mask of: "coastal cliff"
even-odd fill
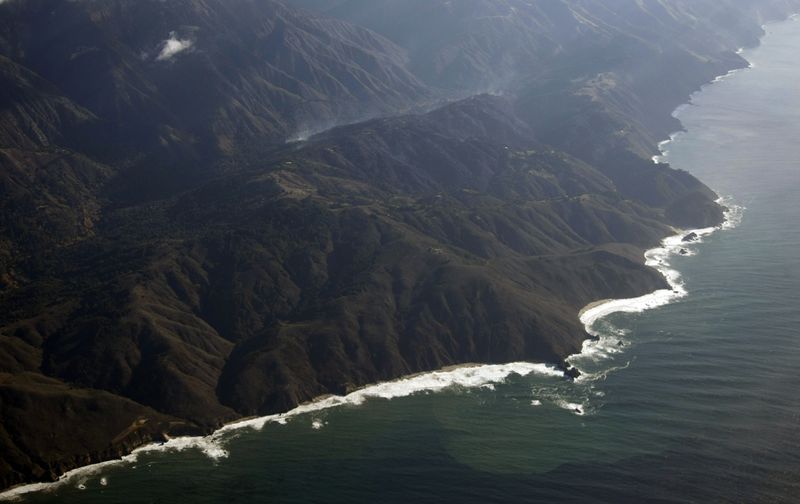
[[[381,15],[410,27],[409,2],[380,1],[372,9],[352,3],[256,0],[105,1],[11,0],[0,5],[0,101],[0,413],[0,486],[53,479],[69,469],[123,455],[138,446],[177,435],[202,434],[245,416],[282,412],[322,394],[341,394],[363,385],[466,362],[496,363],[523,360],[557,363],[579,350],[587,335],[575,314],[594,299],[637,296],[668,286],[659,273],[643,265],[642,253],[678,228],[715,226],[724,218],[714,192],[691,175],[651,161],[657,141],[679,126],[669,113],[702,84],[745,63],[734,50],[757,41],[763,19],[789,14],[794,2],[618,2],[613,15],[598,2],[426,2],[432,24],[414,27],[422,48],[392,29]],[[421,36],[438,26],[450,26],[437,37]]]

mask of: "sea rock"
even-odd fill
[[[630,8],[648,17],[665,15],[649,43],[631,53],[628,44],[605,44],[609,32],[640,40],[629,16],[607,16],[604,2],[565,2],[584,5],[578,18],[559,7],[532,7],[530,20],[507,18],[505,2],[488,2],[467,26],[490,27],[479,35],[459,23],[431,38],[439,47],[419,46],[419,34],[387,19],[382,8],[371,27],[393,25],[386,38],[371,31],[290,8],[288,1],[106,2],[4,2],[0,79],[6,113],[0,117],[0,208],[0,284],[3,310],[0,322],[0,486],[52,478],[81,465],[117,457],[147,443],[181,435],[200,435],[237,418],[285,412],[324,393],[345,393],[363,385],[456,363],[562,359],[579,349],[585,334],[574,309],[592,299],[634,297],[670,286],[660,273],[641,264],[642,244],[654,244],[676,226],[688,230],[718,225],[725,219],[716,195],[691,175],[650,160],[651,139],[679,126],[668,113],[711,75],[690,53],[720,69],[743,61],[717,57],[735,25],[740,36],[758,32],[762,17],[720,23],[721,35],[691,36],[692,14],[676,25],[671,11]],[[422,83],[454,83],[453,92],[484,88],[481,78],[516,64],[484,56],[542,39],[545,45],[531,48],[533,76],[520,74],[509,97],[481,95],[418,114],[394,115],[436,102],[441,92]],[[168,32],[170,20],[198,27],[196,48],[167,61],[139,56]],[[365,112],[382,118],[331,129],[304,142],[284,144],[300,132],[362,118]],[[417,26],[418,11],[401,0],[372,0],[411,14],[404,26]],[[541,92],[539,69],[559,88],[555,95]],[[696,0],[714,10],[741,0]],[[442,65],[437,62],[461,46],[470,50]],[[586,80],[574,74],[588,59],[594,62]],[[563,363],[564,378],[579,378],[582,372]],[[594,61],[594,47],[608,48],[610,58]],[[164,20],[162,27],[139,26],[142,19]],[[564,10],[552,32],[538,32]],[[582,26],[579,45],[570,34],[576,22]],[[408,48],[393,44],[398,35],[408,35]],[[597,30],[581,19],[608,20]],[[660,78],[657,101],[647,84]],[[91,80],[97,92],[86,92],[80,79]],[[686,36],[673,45],[671,26]],[[40,42],[57,37],[55,52]],[[480,64],[470,73],[463,62]]]
[[[688,255],[688,250],[684,248],[683,248],[679,250],[680,255]]]
[[[564,371],[564,376],[569,379],[574,381],[575,380],[581,376],[581,372],[575,367],[570,367]]]
[[[696,241],[699,238],[697,234],[698,233],[692,232],[683,237],[682,241],[686,243],[692,242]]]

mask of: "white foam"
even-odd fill
[[[75,482],[78,489],[84,490],[90,478],[113,466],[127,464],[134,464],[142,453],[165,452],[182,452],[188,450],[198,450],[214,461],[228,456],[228,453],[213,436],[205,437],[179,437],[171,439],[163,443],[154,443],[140,447],[130,454],[119,459],[111,460],[78,468],[65,473],[54,482],[50,483],[38,483],[25,485],[13,488],[0,493],[0,501],[16,500],[29,493],[52,491],[66,484],[71,484]],[[106,486],[108,481],[106,477],[100,477],[100,486]]]
[[[630,361],[628,361],[623,365],[606,368],[594,373],[585,373],[580,377],[578,379],[579,383],[584,381],[591,383],[606,379],[612,373],[622,370],[627,369],[635,358],[635,357]],[[605,393],[599,391],[594,394],[599,397],[603,397]]]
[[[739,68],[731,70],[723,74],[716,76],[711,82],[701,85],[699,90],[691,94],[687,102],[678,106],[672,113],[672,117],[678,119],[682,112],[688,107],[693,106],[693,101],[695,96],[703,91],[707,86],[715,84],[725,80],[733,76],[739,72],[755,68],[755,63],[747,59],[747,66],[743,68]],[[678,138],[678,136],[684,133],[682,130],[671,134],[668,139],[658,143],[657,147],[659,154],[655,155],[651,158],[653,162],[657,164],[666,162],[669,154],[668,146]],[[746,48],[739,48],[735,53],[740,55],[745,52]]]
[[[638,313],[663,306],[684,297],[688,294],[679,272],[671,267],[670,260],[673,256],[682,255],[680,250],[685,250],[687,256],[696,252],[691,247],[702,242],[703,238],[720,229],[730,229],[736,227],[741,221],[744,207],[733,205],[723,197],[716,201],[727,208],[723,224],[719,226],[692,230],[684,230],[663,240],[660,247],[648,250],[645,254],[645,264],[656,269],[663,275],[670,287],[666,289],[661,289],[637,298],[607,300],[588,307],[581,311],[580,318],[588,333],[596,338],[584,342],[581,353],[571,356],[566,360],[570,361],[580,358],[589,358],[593,360],[599,360],[607,358],[612,354],[621,352],[626,344],[618,337],[622,334],[602,334],[594,328],[595,323],[613,313]],[[698,237],[690,242],[684,242],[683,238],[692,232]]]
[[[571,356],[567,359],[571,364],[576,365],[578,360],[582,360],[586,359],[596,363],[610,358],[617,354],[622,353],[627,346],[625,342],[617,337],[605,335],[594,335],[596,340],[588,340],[583,344],[581,353],[576,355]],[[590,375],[586,374],[585,370],[581,369],[581,366],[577,366],[582,372],[581,376],[577,378],[577,381],[584,381],[588,379]]]
[[[505,381],[511,375],[527,376],[533,374],[562,377],[563,372],[548,364],[520,362],[508,364],[467,366],[421,374],[393,381],[380,383],[363,388],[345,396],[331,396],[309,403],[301,405],[286,413],[245,420],[225,426],[212,435],[211,439],[217,439],[232,431],[245,428],[260,430],[268,423],[284,421],[296,416],[332,408],[349,405],[360,405],[370,399],[391,399],[408,396],[422,392],[437,392],[454,387],[479,388]]]
[[[569,411],[579,416],[583,416],[586,414],[584,405],[579,403],[575,403],[569,402],[565,400],[556,401],[556,405],[561,408]]]
[[[710,84],[718,83],[727,79],[733,76],[740,71],[752,68],[752,63],[748,62],[748,66],[744,68],[740,68],[728,71],[727,73],[716,77]]]
[[[358,406],[371,399],[392,399],[424,392],[439,392],[453,387],[493,389],[494,384],[501,383],[512,375],[527,376],[533,374],[552,377],[563,377],[563,372],[550,364],[519,362],[499,365],[471,365],[427,373],[372,385],[343,396],[329,396],[297,407],[289,412],[244,420],[224,426],[209,436],[173,438],[164,443],[146,445],[119,459],[86,466],[67,472],[54,483],[37,483],[16,487],[0,493],[0,501],[16,500],[29,493],[51,491],[65,484],[77,481],[77,486],[84,486],[88,479],[111,466],[123,464],[134,464],[140,454],[158,452],[180,452],[188,450],[199,450],[214,461],[229,456],[224,447],[224,442],[241,429],[259,430],[269,423],[285,424],[294,417],[341,406]],[[624,331],[601,336],[591,329],[595,322],[613,313],[621,312],[636,313],[664,305],[687,295],[679,273],[670,267],[669,259],[683,248],[702,242],[702,238],[719,229],[731,229],[741,222],[744,209],[722,199],[718,201],[727,207],[726,220],[720,227],[683,231],[664,240],[661,246],[647,251],[645,255],[647,265],[657,269],[666,277],[671,289],[660,290],[638,298],[610,300],[581,311],[580,319],[589,333],[600,337],[596,340],[585,340],[581,353],[568,357],[568,361],[581,357],[599,361],[624,350],[619,344]],[[556,405],[581,416],[587,414],[585,405],[561,399],[554,401]],[[605,377],[609,372],[627,367],[627,364],[595,374],[583,374],[576,382],[591,381]],[[698,235],[698,239],[689,244],[682,242],[683,237],[692,232]],[[326,423],[316,419],[312,423],[312,428],[320,430]],[[531,406],[541,406],[541,400],[532,400]],[[104,486],[108,481],[101,477],[100,484]]]
[[[548,364],[519,362],[499,365],[481,365],[467,366],[421,374],[389,382],[380,383],[363,388],[345,396],[331,396],[299,406],[289,412],[250,419],[227,425],[208,436],[174,438],[164,443],[146,445],[119,459],[86,466],[65,473],[56,482],[30,484],[13,488],[0,494],[0,500],[16,500],[29,493],[51,491],[72,482],[85,486],[88,479],[111,466],[136,463],[139,454],[156,452],[198,450],[215,461],[228,456],[223,443],[241,429],[261,429],[268,423],[284,424],[294,417],[346,405],[360,405],[371,399],[391,399],[408,396],[422,392],[439,392],[453,387],[478,388],[503,382],[512,375],[527,376],[533,374],[556,377],[563,377],[563,372]],[[314,418],[311,428],[320,429],[326,424]]]
[[[729,198],[721,198],[718,202],[727,208],[725,215],[725,220],[721,226],[721,230],[729,230],[738,227],[742,221],[747,208],[745,206],[736,204]]]
[[[660,153],[652,157],[653,162],[657,164],[666,162],[669,154],[668,146],[678,138],[684,132],[678,131],[671,134],[668,139],[662,141],[658,143],[657,147]],[[680,106],[673,112],[672,116],[676,118],[684,106]]]
[[[214,460],[219,460],[228,456],[228,453],[211,435],[207,437],[178,437],[171,439],[164,443],[159,443],[146,445],[134,451],[133,454],[136,455],[143,453],[160,452],[181,452],[189,450],[198,450],[208,457]]]
[[[114,465],[135,463],[140,453],[199,450],[214,461],[229,456],[223,445],[228,436],[242,429],[260,430],[268,423],[284,425],[293,417],[345,405],[360,405],[372,398],[392,399],[422,392],[436,392],[455,387],[494,389],[494,384],[503,382],[513,374],[524,376],[535,374],[562,378],[564,372],[548,364],[522,362],[499,365],[483,365],[467,366],[445,371],[438,371],[369,386],[345,396],[332,396],[299,406],[289,412],[249,419],[226,425],[208,436],[175,438],[163,443],[146,445],[121,458],[78,468],[63,474],[56,482],[27,484],[0,492],[0,501],[16,500],[29,493],[51,491],[78,478],[95,475],[100,471]],[[718,228],[708,228],[693,231],[689,230],[664,240],[662,246],[645,252],[646,264],[656,268],[665,276],[671,288],[657,291],[639,298],[610,300],[582,311],[580,319],[588,332],[599,338],[584,341],[581,353],[566,358],[568,362],[578,357],[587,357],[594,360],[604,359],[623,350],[619,339],[593,333],[592,326],[596,321],[616,312],[636,313],[665,305],[687,294],[678,272],[669,268],[668,259],[685,244],[680,240],[691,231],[701,237],[711,233]],[[730,206],[721,229],[731,229],[741,222],[744,207]],[[657,145],[661,155],[652,156],[653,163],[665,163],[669,153],[668,146],[684,132],[678,131]],[[304,128],[288,139],[286,143],[305,142],[311,135],[324,131],[328,127],[315,129]],[[585,415],[585,405],[556,400],[558,406],[572,411],[579,415]],[[671,114],[676,118],[684,108],[692,105],[691,101],[680,106]],[[717,82],[743,69],[736,69],[716,78],[713,82]],[[311,427],[318,430],[326,424],[314,419]],[[575,381],[585,381],[595,376],[584,374]],[[78,486],[85,488],[86,479],[80,479]],[[540,406],[542,401],[532,400],[532,406]],[[107,480],[104,476],[99,483],[105,487]],[[602,372],[602,377],[619,367]]]
[[[21,500],[24,495],[31,493],[52,491],[63,486],[75,483],[77,488],[82,489],[86,489],[86,483],[94,476],[112,466],[122,464],[135,462],[137,457],[135,452],[120,459],[103,462],[78,468],[68,472],[61,476],[57,481],[50,483],[37,483],[29,484],[12,488],[0,493],[0,501],[12,501]],[[103,479],[107,482],[107,478],[101,478],[100,484],[104,486]]]

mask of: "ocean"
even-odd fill
[[[769,24],[761,47],[742,51],[752,68],[734,72],[705,87],[675,113],[687,129],[663,144],[661,159],[694,174],[718,192],[729,209],[729,224],[691,244],[674,243],[649,253],[650,262],[670,275],[676,289],[618,305],[629,311],[606,314],[608,305],[583,313],[600,340],[571,361],[586,373],[575,383],[567,382],[548,366],[533,364],[464,368],[410,378],[309,407],[294,414],[256,420],[206,439],[180,440],[136,453],[124,461],[78,471],[57,484],[36,486],[37,491],[19,496],[24,502],[95,503],[141,502],[406,503],[578,502],[583,503],[800,502],[800,126],[800,20]]]

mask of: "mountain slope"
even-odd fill
[[[668,0],[637,2],[626,0],[465,0],[458,2],[443,0],[288,0],[293,4],[334,17],[350,20],[384,35],[409,51],[412,68],[427,81],[443,87],[475,91],[493,89],[501,91],[513,88],[516,80],[533,75],[551,74],[555,68],[576,72],[589,73],[599,65],[626,57],[621,51],[675,49],[690,52],[702,57],[730,51],[732,47],[756,43],[761,33],[760,25],[767,18],[784,15],[796,4],[790,0],[773,0],[757,2],[730,0],[715,2]]]
[[[700,83],[743,62],[730,49],[757,36],[760,13],[743,3],[726,2],[731,29],[690,37],[697,27],[717,27],[718,2],[464,0],[460,2],[331,1],[327,5],[383,34],[271,0],[9,0],[0,4],[0,347],[0,484],[52,479],[65,470],[120,455],[144,443],[186,433],[202,434],[241,416],[284,411],[314,397],[456,363],[531,360],[562,364],[588,337],[575,313],[595,299],[637,295],[667,286],[663,277],[642,262],[642,252],[679,227],[716,226],[723,217],[712,190],[690,175],[650,161],[658,137],[673,126],[667,112]],[[427,13],[409,37],[399,37],[372,6],[381,6],[402,28],[411,26],[410,13]],[[504,96],[455,97],[497,84]],[[454,101],[433,106],[443,96]],[[788,5],[765,0],[757,5]]]
[[[236,0],[229,2],[195,0],[157,1],[82,1],[34,0],[3,4],[0,21],[4,23],[2,46],[4,55],[24,65],[57,87],[65,96],[84,107],[124,135],[135,135],[135,142],[210,144],[225,150],[244,140],[281,140],[314,122],[319,124],[357,119],[369,113],[386,113],[416,103],[427,92],[405,68],[404,51],[371,32],[343,22],[299,14],[275,1]]]
[[[238,0],[234,2],[86,1],[33,0],[0,4],[0,77],[2,84],[0,134],[3,221],[0,248],[0,276],[5,284],[17,283],[34,251],[88,237],[103,205],[112,200],[134,201],[160,197],[199,183],[221,159],[256,145],[280,144],[298,132],[376,114],[392,113],[424,102],[431,94],[405,68],[404,51],[376,34],[343,22],[300,14],[276,2]]]
[[[368,383],[463,362],[504,362],[521,359],[556,362],[579,350],[586,335],[574,313],[592,299],[644,293],[665,286],[663,278],[642,264],[640,251],[671,231],[665,209],[622,197],[613,181],[586,163],[525,138],[529,134],[504,100],[484,96],[455,103],[427,114],[375,120],[335,129],[232,168],[195,188],[161,200],[106,211],[90,237],[40,257],[42,264],[30,284],[5,291],[0,358],[11,384],[55,379],[90,392],[133,400],[140,409],[129,421],[145,418],[162,429],[141,439],[151,439],[163,432],[204,432],[240,416],[283,411],[323,393],[342,393]],[[7,484],[56,472],[76,458],[39,446],[37,463],[17,462],[3,475]],[[166,424],[143,411],[157,411],[175,420]],[[697,180],[680,195],[705,190]],[[31,395],[29,408],[48,407]],[[107,451],[115,453],[125,447],[113,442]]]
[[[758,43],[765,20],[784,16],[800,7],[796,0],[727,0],[715,2],[686,0],[657,0],[642,2],[627,0],[377,0],[287,0],[292,4],[363,25],[381,33],[409,51],[410,67],[423,81],[458,95],[488,92],[517,96],[521,119],[532,122],[536,132],[551,144],[590,161],[598,161],[611,144],[648,158],[654,154],[656,143],[681,126],[669,114],[698,87],[726,71],[747,65],[734,51],[738,48]]]

